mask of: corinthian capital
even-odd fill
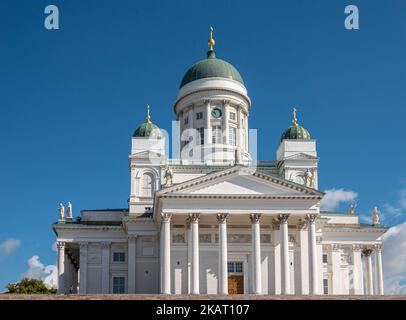
[[[57,249],[61,250],[64,249],[65,245],[65,242],[58,241],[57,244]]]
[[[289,214],[279,214],[278,217],[279,223],[287,223],[289,216]]]
[[[372,253],[372,249],[368,247],[365,247],[364,249],[363,247],[362,254],[367,257],[371,255]]]
[[[166,213],[162,213],[161,216],[162,218],[162,222],[166,222],[164,223],[170,222],[170,221],[172,214],[170,213],[164,212]]]
[[[382,250],[382,244],[376,244],[374,245],[374,249],[377,253],[378,252]]]
[[[251,213],[250,216],[251,223],[259,223],[261,216],[261,214],[257,213]]]
[[[217,217],[218,223],[222,223],[226,222],[226,221],[228,214],[226,213],[220,213],[216,215],[218,216]]]
[[[193,213],[189,214],[189,219],[190,223],[197,223],[199,219],[200,214],[198,213]]]
[[[310,223],[314,223],[317,218],[318,215],[316,214],[310,214],[306,215],[306,220]]]

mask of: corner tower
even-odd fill
[[[277,151],[277,156],[279,175],[286,179],[302,185],[316,189],[318,189],[318,163],[319,159],[317,155],[316,145],[316,141],[311,139],[311,136],[308,130],[298,124],[298,120],[296,116],[297,109],[293,107],[293,125],[286,129],[282,134],[280,144]]]
[[[231,64],[217,57],[214,48],[213,30],[211,26],[210,31],[209,48],[206,59],[200,60],[187,70],[181,82],[179,91],[174,106],[174,111],[179,122],[181,159],[185,164],[189,161],[197,162],[201,161],[208,165],[222,163],[228,164],[246,162],[251,159],[248,146],[248,118],[251,102],[242,78],[237,69]]]
[[[132,139],[131,153],[129,157],[129,167],[131,174],[131,188],[129,200],[129,214],[135,216],[149,213],[153,205],[153,201],[154,193],[161,188],[161,182],[164,170],[167,160],[165,153],[165,138],[161,130],[151,121],[150,110],[148,105],[147,112],[146,122],[140,125],[134,132]]]

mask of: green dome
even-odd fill
[[[310,140],[311,138],[310,134],[307,129],[297,124],[291,126],[284,131],[281,137],[281,141],[287,139],[299,139]]]
[[[158,126],[157,126],[151,122],[147,122],[142,124],[134,131],[133,137],[148,137],[152,138],[161,139],[162,138],[162,134]]]
[[[231,79],[239,82],[242,84],[244,84],[243,80],[239,72],[234,66],[227,62],[223,60],[216,58],[215,52],[211,49],[207,54],[207,58],[200,61],[193,65],[185,74],[180,84],[180,88],[189,83],[196,80],[206,78],[217,77]]]

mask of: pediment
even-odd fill
[[[229,195],[236,196],[241,195],[248,196],[293,197],[297,196],[301,197],[305,196],[322,197],[323,193],[311,188],[306,187],[281,178],[261,173],[246,167],[237,166],[232,168],[217,172],[170,187],[159,191],[157,195],[168,195],[173,194],[178,196],[183,195],[188,195],[192,196],[201,195]]]
[[[145,151],[139,152],[131,155],[132,158],[139,159],[144,159],[159,158],[163,157],[163,155],[152,151],[147,150]]]
[[[286,157],[285,160],[315,160],[319,159],[318,157],[314,156],[304,153],[300,153],[290,156]]]

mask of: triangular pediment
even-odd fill
[[[145,151],[139,152],[131,155],[132,158],[139,159],[147,159],[156,158],[160,158],[164,155],[151,151],[147,150]]]
[[[285,160],[307,160],[316,160],[319,158],[315,156],[314,156],[304,153],[299,153],[291,156],[286,157]]]
[[[286,180],[281,178],[257,172],[247,167],[235,166],[235,167],[217,172],[170,187],[159,191],[158,194],[167,195],[167,194],[186,195],[241,195],[262,196],[260,195],[273,196],[301,196],[322,196],[323,193]]]

